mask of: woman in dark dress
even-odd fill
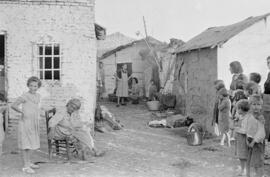
[[[268,76],[266,82],[265,81],[264,86],[263,103],[263,113],[265,120],[265,126],[266,138],[269,142],[270,140],[270,136],[269,138],[270,130],[270,73],[269,71]],[[267,65],[270,71],[270,56],[268,56],[267,59]]]

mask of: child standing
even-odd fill
[[[246,130],[247,134],[248,156],[247,161],[247,176],[250,177],[250,171],[251,167],[254,167],[256,175],[256,177],[262,177],[264,173],[264,141],[265,135],[264,122],[264,118],[262,114],[262,103],[263,105],[260,95],[252,95],[249,100],[251,108],[251,112],[252,116],[247,119],[247,126]]]
[[[219,113],[219,117],[218,121],[219,129],[221,133],[222,136],[220,144],[221,145],[223,146],[225,141],[226,138],[229,146],[230,146],[230,137],[228,132],[229,130],[229,121],[230,115],[231,103],[228,96],[229,96],[227,90],[224,88],[223,88],[218,91],[219,99],[219,103],[218,107]]]
[[[248,153],[248,147],[246,143],[246,126],[247,120],[252,115],[249,113],[250,107],[248,100],[243,99],[239,101],[238,101],[236,105],[236,109],[237,115],[235,121],[236,119],[235,128],[234,126],[235,134],[235,153],[236,157],[240,160],[241,171],[239,175],[239,176],[243,176],[247,173],[245,173],[247,159]]]
[[[247,98],[248,98],[252,95],[257,94],[259,94],[259,89],[258,84],[257,84],[253,82],[247,82],[249,83],[245,84],[244,89],[244,93]]]
[[[18,130],[18,146],[22,151],[22,156],[24,164],[22,171],[28,173],[35,173],[34,169],[39,168],[39,166],[32,163],[31,164],[30,158],[30,154],[31,150],[35,150],[39,148],[40,148],[39,125],[39,114],[40,116],[39,110],[40,96],[37,92],[37,91],[41,86],[41,82],[38,78],[33,76],[29,78],[27,82],[27,86],[29,89],[29,91],[25,93],[16,100],[12,105],[12,109],[13,109],[17,112],[21,113],[22,115],[21,119],[19,119]],[[20,105],[22,105],[22,109],[19,108]]]
[[[258,90],[258,94],[261,94],[262,92],[261,86],[259,85],[261,80],[261,75],[259,73],[253,72],[255,73],[250,73],[249,77],[249,81],[252,82],[254,82],[257,86]]]
[[[6,104],[6,100],[4,96],[1,93],[0,98],[0,156],[2,155],[3,151],[2,152],[2,147],[5,136],[3,124],[3,114],[4,112],[7,108]]]
[[[221,80],[216,80],[214,83],[214,87],[216,91],[215,103],[214,106],[213,112],[212,127],[214,124],[218,124],[218,108],[219,100],[218,91],[223,88],[225,88],[224,82]]]
[[[230,125],[230,130],[231,140],[235,140],[234,126],[234,122],[235,124],[237,120],[236,121],[237,107],[236,109],[237,102],[243,99],[247,99],[247,98],[244,93],[244,84],[245,84],[242,80],[238,80],[236,83],[236,89],[237,90],[233,91],[232,100],[231,99],[232,105],[231,112],[232,116],[230,120],[230,121],[232,125],[231,127]]]

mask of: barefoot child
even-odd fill
[[[3,151],[2,152],[2,147],[5,136],[3,124],[3,118],[4,120],[3,114],[6,109],[7,109],[6,102],[6,101],[3,95],[0,95],[0,156],[2,155]]]
[[[239,100],[236,105],[236,116],[235,121],[236,121],[234,129],[235,131],[235,153],[236,157],[240,160],[241,171],[239,175],[239,176],[243,176],[247,173],[245,173],[247,159],[248,153],[248,147],[246,143],[246,127],[247,119],[252,115],[249,113],[250,107],[248,100],[245,99]]]
[[[255,169],[256,177],[262,177],[264,174],[264,141],[265,135],[264,122],[264,118],[262,114],[262,100],[260,96],[261,95],[252,95],[249,100],[251,108],[251,112],[252,116],[247,119],[247,129],[246,127],[247,135],[248,154],[247,163],[247,176],[250,177],[250,170],[252,166]]]
[[[218,107],[219,113],[219,118],[218,120],[219,124],[219,129],[221,133],[222,137],[220,144],[221,145],[223,146],[226,138],[229,146],[230,146],[230,137],[228,132],[229,130],[229,121],[230,115],[231,103],[228,96],[229,96],[227,90],[224,88],[222,88],[222,89],[218,91],[219,99],[219,103]]]
[[[36,172],[32,169],[39,168],[39,166],[34,164],[30,161],[30,155],[31,151],[40,148],[39,125],[39,118],[40,112],[39,110],[40,96],[37,92],[37,91],[41,86],[41,82],[38,78],[33,76],[29,78],[27,82],[27,86],[29,89],[29,91],[25,93],[16,100],[12,105],[12,109],[13,109],[17,112],[21,113],[21,119],[19,119],[18,128],[18,146],[22,151],[22,156],[24,164],[22,171],[28,173],[34,173]],[[22,105],[22,109],[19,108],[20,105]]]

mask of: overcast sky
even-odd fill
[[[144,32],[142,16],[145,16],[148,34],[159,40],[168,42],[170,38],[177,38],[186,41],[209,27],[216,26],[221,26],[231,24],[245,19],[252,16],[262,15],[266,13],[270,13],[270,0],[96,0],[96,21],[97,23],[106,27],[108,34],[116,32],[120,32],[126,35],[134,38],[138,38],[136,35],[136,31],[140,31],[143,36]]]

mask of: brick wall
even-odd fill
[[[213,82],[217,79],[217,48],[212,49],[208,48],[209,49],[202,49],[180,54],[178,56],[178,63],[184,60],[184,69],[187,76],[187,80],[181,79],[183,83],[179,84],[184,91],[185,89],[185,94],[187,94],[182,96],[185,98],[186,114],[195,117],[196,121],[200,122],[208,129],[210,129],[210,123],[212,119],[213,108],[215,96],[215,91],[213,86]]]
[[[43,86],[40,90],[43,96],[42,103],[43,107],[54,106],[59,108],[64,106],[67,100],[72,97],[79,97],[83,98],[82,114],[85,120],[89,120],[93,122],[93,116],[95,103],[96,87],[96,42],[94,28],[94,0],[73,0],[65,1],[65,4],[61,4],[62,1],[51,1],[0,1],[0,31],[5,31],[7,36],[6,45],[7,49],[6,53],[7,61],[6,69],[8,81],[8,99],[11,102],[27,90],[26,83],[28,77],[38,74],[37,43],[59,43],[62,56],[61,69],[61,81],[56,83],[54,82],[43,82]],[[11,122],[19,116],[10,111],[10,120]],[[49,3],[58,3],[53,5]],[[88,3],[86,5],[80,3]]]

